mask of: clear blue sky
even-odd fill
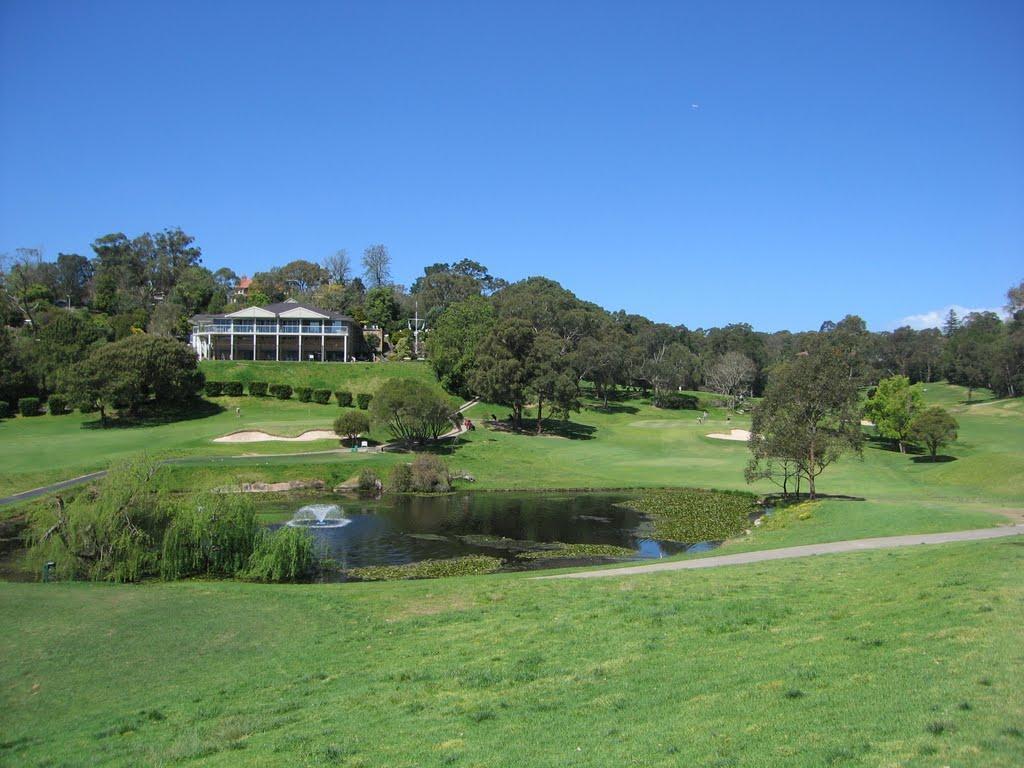
[[[746,321],[763,330],[816,328],[821,321],[859,312],[874,329],[951,305],[998,307],[1008,286],[1024,277],[1024,2],[956,2],[609,3],[493,2],[60,2],[0,0],[0,253],[21,246],[86,253],[95,236],[180,226],[197,237],[207,265],[249,273],[297,258],[317,260],[343,246],[356,256],[371,242],[389,245],[398,281],[409,284],[426,263],[474,258],[509,280],[545,273],[591,301],[694,327]]]

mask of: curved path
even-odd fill
[[[694,559],[657,563],[645,565],[535,577],[539,579],[585,579],[627,576],[660,572],[717,567],[846,552],[851,552],[954,542],[981,540],[1024,535],[1024,523],[1008,526],[930,534],[907,535],[842,541],[748,552]]]

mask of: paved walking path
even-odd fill
[[[1024,523],[1008,526],[930,534],[906,535],[852,540],[739,553],[695,559],[656,563],[652,564],[537,577],[539,579],[588,579],[627,576],[668,571],[708,568],[837,553],[883,549],[921,545],[981,540],[1024,535]]]

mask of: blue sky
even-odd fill
[[[545,273],[589,300],[695,328],[745,321],[762,330],[811,328],[854,311],[878,329],[955,304],[968,308],[1000,306],[1007,288],[1024,277],[1024,2],[557,3],[67,2],[0,0],[0,253],[23,245],[86,253],[97,235],[180,226],[197,237],[208,265],[249,273],[297,258],[319,259],[342,246],[357,256],[371,242],[389,245],[398,281],[409,284],[426,263],[474,258],[510,280]]]

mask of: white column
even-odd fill
[[[302,326],[300,320],[299,324],[298,337],[298,352],[299,362],[303,362],[302,351]]]
[[[230,329],[230,348],[229,359],[233,361],[234,359],[234,323],[233,320]]]
[[[278,361],[280,360],[280,325],[278,324],[276,328],[275,335],[275,360]]]
[[[321,362],[325,362],[325,336],[323,332],[323,327],[322,325],[321,344]]]
[[[347,344],[348,334],[346,333],[343,340],[343,361],[347,363]]]

